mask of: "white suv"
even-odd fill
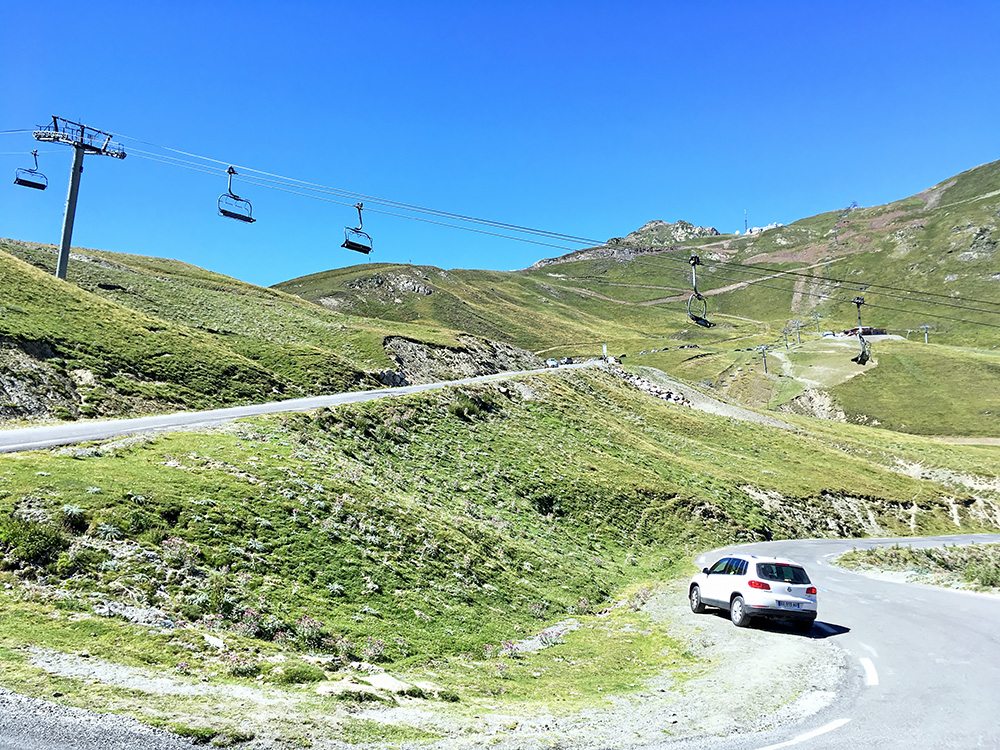
[[[748,627],[753,619],[759,617],[788,621],[800,632],[809,632],[817,615],[817,591],[803,567],[796,563],[778,558],[741,554],[725,556],[692,578],[689,587],[689,599],[692,612],[703,613],[707,605],[729,610],[732,622],[738,627]]]

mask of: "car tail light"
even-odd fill
[[[767,583],[756,580],[751,580],[747,583],[751,588],[763,590],[770,590],[771,586]]]
[[[806,590],[806,594],[809,595],[816,595],[818,592],[816,587],[809,586]]]

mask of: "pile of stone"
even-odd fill
[[[376,379],[385,386],[390,387],[400,387],[409,385],[403,373],[391,370],[380,370],[374,374]]]
[[[648,394],[675,404],[692,407],[692,403],[682,394],[671,390],[628,371],[617,365],[609,362],[606,366],[608,371],[621,378],[634,387]]]

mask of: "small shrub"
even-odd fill
[[[230,674],[234,676],[248,678],[255,677],[260,674],[261,670],[260,663],[252,659],[248,655],[232,652],[226,656],[227,668]]]
[[[639,612],[652,595],[653,591],[650,587],[643,587],[629,596],[626,602],[626,606],[633,611]]]
[[[299,684],[317,682],[327,679],[324,671],[316,665],[300,660],[292,660],[281,665],[280,669],[272,673],[273,681],[282,684]]]
[[[110,541],[119,540],[124,537],[124,533],[119,527],[112,523],[101,522],[97,525],[94,534],[97,538]]]
[[[0,519],[0,550],[14,561],[31,564],[44,565],[49,563],[63,550],[68,546],[68,542],[55,526],[25,520],[11,516]]]
[[[386,660],[385,654],[386,648],[386,643],[380,639],[376,638],[368,637],[366,644],[362,649],[362,657],[366,660],[372,663],[377,663]]]
[[[460,702],[460,697],[458,693],[451,690],[446,689],[438,691],[437,696],[440,700],[447,702]]]
[[[61,554],[56,562],[55,571],[58,575],[66,577],[79,573],[89,573],[99,571],[104,563],[110,559],[106,551],[89,548],[80,548],[69,554]]]
[[[558,630],[553,629],[549,630],[543,630],[539,635],[539,639],[543,647],[547,647],[564,643],[564,632]]]
[[[66,504],[62,508],[59,515],[59,522],[66,530],[75,533],[81,533],[86,530],[88,523],[84,510],[80,507],[72,504]]]
[[[317,649],[322,645],[324,637],[323,624],[320,620],[304,615],[296,621],[294,628],[295,632],[294,638],[299,647],[305,649]]]

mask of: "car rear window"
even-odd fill
[[[757,573],[758,577],[766,580],[779,581],[798,584],[809,584],[810,580],[804,569],[798,566],[778,563],[757,563]]]

